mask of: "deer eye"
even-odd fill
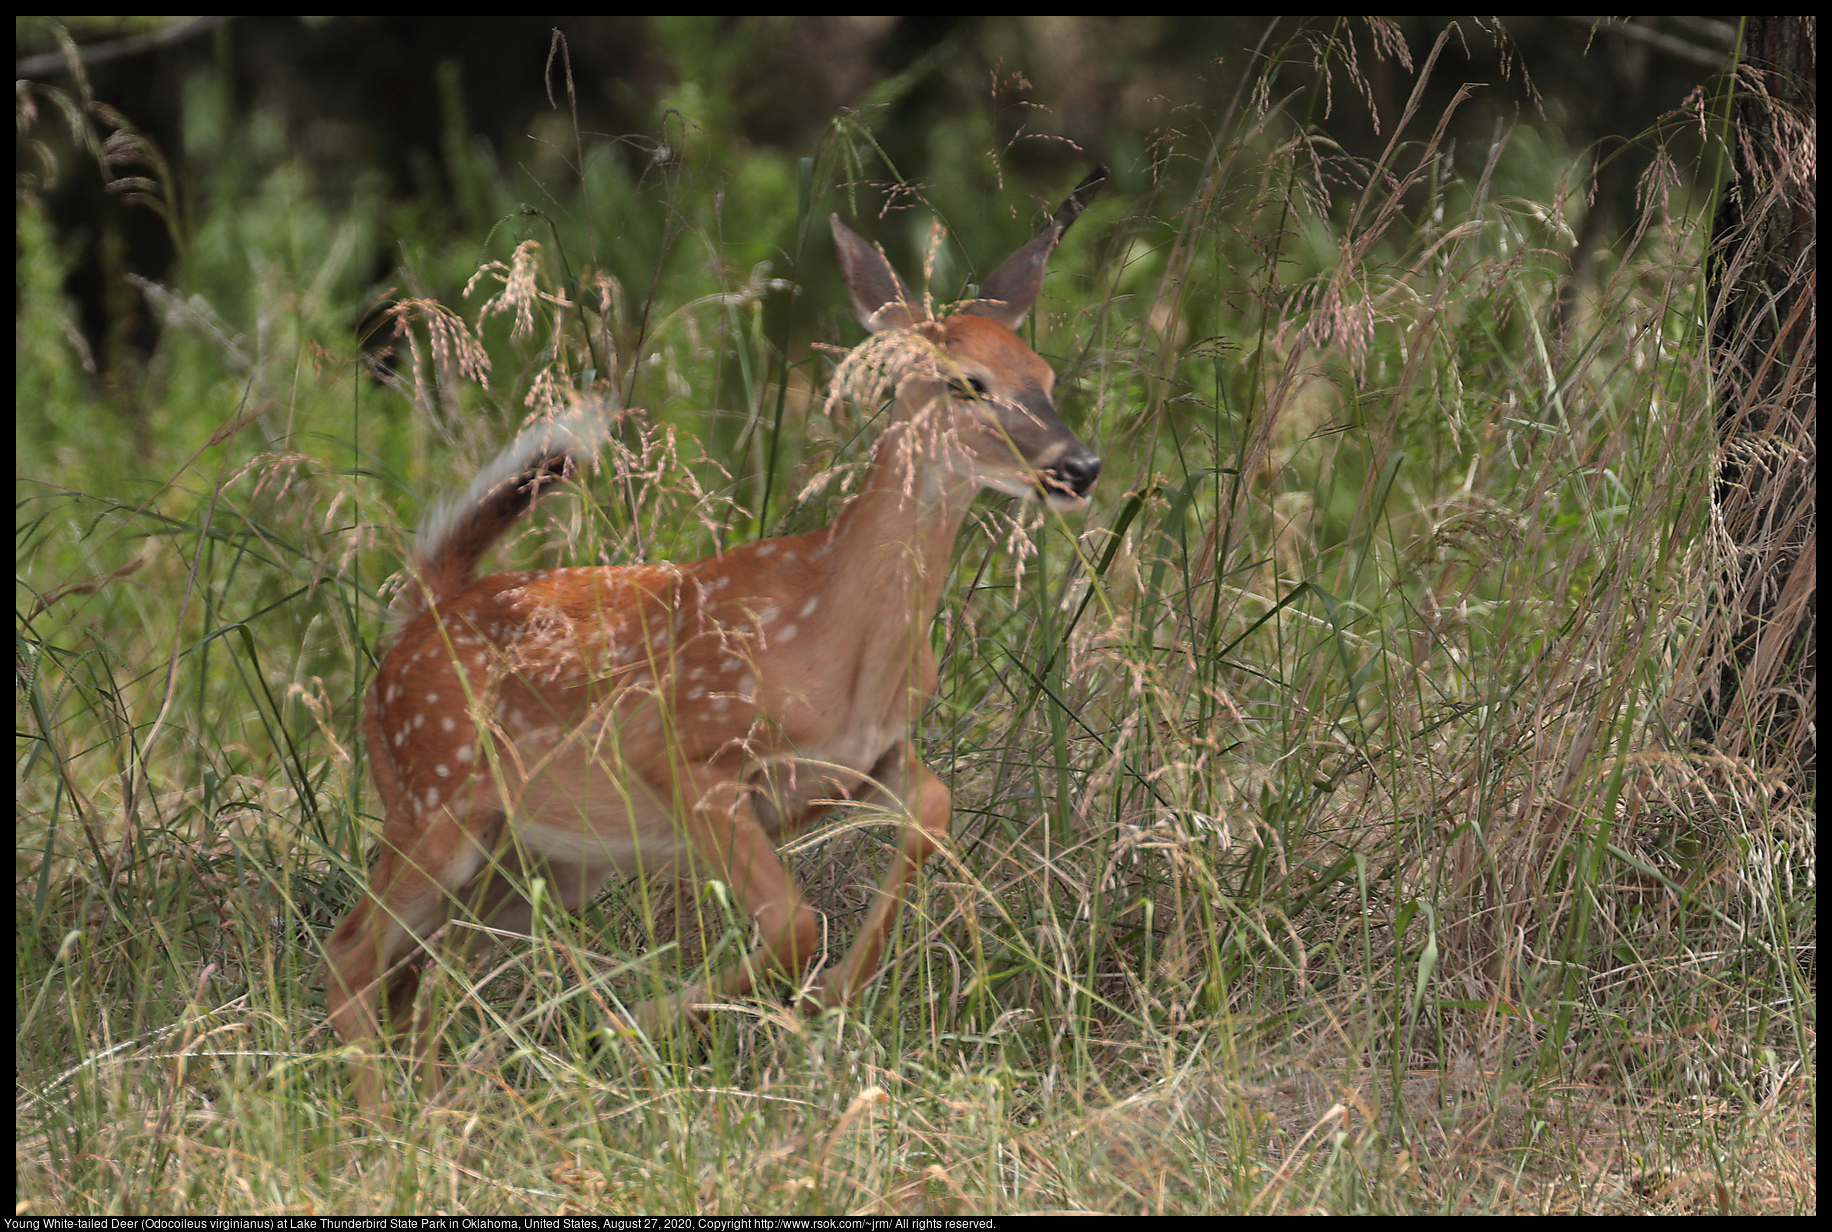
[[[977,400],[985,396],[987,389],[986,385],[977,377],[967,376],[963,384],[957,384],[954,391],[956,396],[964,400]]]

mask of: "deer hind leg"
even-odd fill
[[[527,933],[531,908],[522,890],[527,881],[514,844],[506,840],[500,827],[489,836],[478,838],[484,865],[448,901],[448,905],[462,904],[475,920],[496,930]],[[423,1100],[431,1102],[443,1091],[446,1072],[440,1059],[441,1043],[433,996],[414,999],[415,988],[404,997],[392,1020],[396,1030],[405,1030],[411,1013],[416,1065]],[[461,962],[489,948],[491,932],[470,931],[440,947]],[[408,961],[430,965],[439,961],[429,948],[419,958]],[[397,980],[397,993],[405,982]]]
[[[324,971],[329,1019],[343,1041],[360,1046],[381,1036],[376,1001],[384,999],[390,1027],[414,1029],[423,1072],[437,1075],[436,1045],[429,1012],[423,1011],[415,1022],[414,1007],[421,975],[416,963],[428,938],[446,923],[465,886],[483,869],[501,826],[502,814],[494,811],[466,826],[446,811],[414,828],[396,824],[392,810],[368,890],[327,941]],[[350,1062],[359,1108],[378,1119],[385,1114],[381,1077],[373,1056],[360,1054]]]
[[[853,944],[841,962],[827,974],[809,1003],[809,1008],[832,1007],[851,1002],[876,971],[883,950],[903,904],[903,896],[930,855],[947,840],[952,802],[947,789],[906,743],[900,751],[900,772],[883,776],[883,786],[872,795],[908,811],[915,823],[903,826],[898,849]]]

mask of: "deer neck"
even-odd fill
[[[926,633],[939,605],[953,543],[978,488],[971,480],[950,472],[937,455],[946,442],[929,439],[931,433],[911,421],[900,404],[897,421],[880,436],[861,492],[842,510],[831,526],[827,557],[832,576],[842,579],[848,612],[843,628],[860,642],[860,650],[886,664],[931,663]]]

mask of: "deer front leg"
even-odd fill
[[[735,778],[719,778],[699,794],[684,823],[692,845],[716,876],[722,877],[759,927],[763,942],[744,959],[699,984],[689,986],[672,995],[644,1002],[632,1011],[633,1023],[648,1033],[673,1020],[701,1021],[695,1005],[742,996],[753,989],[760,974],[771,971],[793,974],[806,965],[818,943],[818,923]]]
[[[902,907],[904,894],[928,858],[948,838],[951,807],[950,793],[907,742],[900,751],[900,782],[889,782],[873,794],[907,810],[913,824],[904,824],[897,853],[885,875],[861,929],[843,960],[823,979],[812,1000],[817,1007],[832,1007],[850,1002],[875,973],[882,951]]]

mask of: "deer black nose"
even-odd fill
[[[1050,468],[1056,478],[1078,496],[1085,495],[1098,478],[1101,468],[1101,462],[1098,456],[1085,448],[1080,448],[1064,457]]]

